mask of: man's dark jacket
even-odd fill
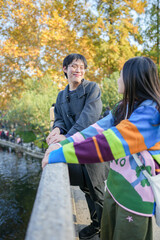
[[[54,111],[55,119],[54,123],[53,128],[58,127],[62,130],[63,134],[67,134],[67,136],[70,136],[77,132],[81,131],[94,123],[99,120],[102,109],[101,94],[100,90],[98,86],[95,82],[91,82],[86,80],[82,80],[82,83],[78,86],[76,90],[70,92],[68,84],[64,90],[59,92],[56,102]],[[102,164],[96,163],[98,164],[85,164],[87,170],[94,188],[99,187],[101,188],[103,182],[107,179],[108,173],[108,163],[100,163]]]

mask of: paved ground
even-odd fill
[[[75,240],[79,240],[78,233],[81,229],[90,224],[91,221],[90,220],[89,213],[86,201],[85,202],[85,197],[83,192],[78,188],[80,187],[71,187],[72,201],[74,222],[75,226],[76,236]],[[94,237],[89,240],[97,240],[101,239],[97,236]]]
[[[73,211],[75,227],[76,232],[76,236],[75,240],[79,240],[78,233],[81,229],[90,224],[90,221],[88,209],[85,199],[84,194],[79,188],[80,187],[71,187],[72,201]],[[156,224],[154,218],[153,219],[153,240],[160,240],[160,229]],[[99,238],[100,237],[96,236],[89,240],[99,240]]]

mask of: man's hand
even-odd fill
[[[43,169],[46,165],[47,163],[48,165],[48,159],[50,152],[51,152],[60,148],[61,147],[57,144],[56,144],[49,146],[45,153],[44,157],[42,161],[42,167]]]
[[[54,144],[64,140],[67,138],[65,136],[61,134],[60,135],[56,134],[58,135],[53,136],[51,140],[50,138],[50,144]]]
[[[57,127],[53,129],[46,139],[47,144],[49,145],[53,142],[51,141],[53,137],[60,134],[60,129]]]

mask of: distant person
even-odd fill
[[[23,143],[21,138],[19,136],[17,139],[17,144],[22,145]]]
[[[5,138],[7,142],[9,139],[9,131],[7,129],[5,132]]]
[[[35,147],[33,142],[31,142],[30,145],[31,150],[35,149],[33,148]]]
[[[79,131],[80,131],[97,121],[99,119],[102,109],[101,94],[100,89],[96,83],[88,81],[84,79],[85,71],[87,67],[87,62],[84,56],[77,54],[70,54],[64,59],[63,64],[63,70],[66,77],[68,81],[68,84],[64,90],[59,92],[56,102],[54,110],[54,123],[52,131],[47,138],[47,142],[50,146],[47,151],[47,155],[52,150],[53,146],[51,145],[63,140]],[[103,164],[87,165],[80,165],[70,164],[68,165],[70,181],[71,185],[80,186],[81,190],[85,193],[85,195],[90,213],[91,220],[91,224],[80,231],[79,236],[82,239],[87,239],[92,237],[100,232],[100,224],[103,206],[104,192],[104,180],[106,180],[108,171],[108,162]]]
[[[6,136],[4,130],[2,130],[1,133],[1,139],[5,139]]]

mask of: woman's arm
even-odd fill
[[[80,132],[75,133],[75,134],[70,137],[69,137],[63,141],[59,142],[61,145],[62,146],[71,142],[74,142],[79,143],[90,137],[92,137],[98,134],[100,134],[104,131],[113,126],[114,122],[114,119],[111,112],[110,113],[110,114],[93,124],[89,126],[89,127],[85,129]]]
[[[71,142],[75,142],[79,143],[90,137],[94,136],[101,133],[105,130],[112,126],[114,122],[113,116],[112,115],[110,111],[110,114],[104,118],[100,120],[96,123],[83,130],[82,132],[78,132],[72,136],[57,144],[51,145],[49,147],[45,153],[45,155],[42,161],[42,167],[44,167],[47,163],[48,165],[48,159],[50,152],[54,151],[55,150],[60,148],[60,147],[65,145]],[[59,136],[61,135],[57,135],[57,137]]]
[[[152,106],[141,106],[134,111],[129,119],[121,121],[116,127],[112,127],[101,134],[95,135],[97,136],[90,137],[83,141],[79,143],[70,143],[66,145],[61,148],[50,153],[49,158],[49,163],[57,162],[78,163],[96,163],[116,159],[135,153],[148,149],[159,143],[160,139],[160,126],[156,124],[160,124],[160,115],[156,108]]]

